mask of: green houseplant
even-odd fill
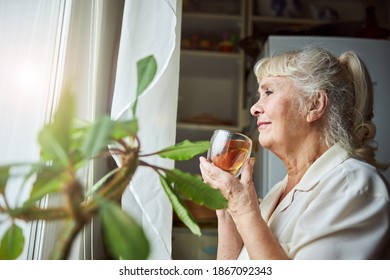
[[[75,118],[75,103],[71,93],[64,91],[57,111],[52,122],[44,126],[38,136],[41,152],[40,162],[26,164],[20,163],[0,166],[0,200],[0,214],[8,220],[9,226],[0,241],[0,259],[16,259],[22,253],[25,241],[22,230],[18,223],[39,220],[63,220],[63,228],[57,242],[57,246],[52,253],[52,259],[66,259],[73,241],[82,228],[95,217],[100,217],[107,245],[112,255],[117,258],[128,259],[147,259],[149,252],[149,243],[142,229],[131,216],[121,210],[119,200],[139,165],[146,166],[154,170],[160,177],[161,185],[169,199],[176,214],[194,234],[201,235],[200,229],[183,201],[183,197],[212,209],[226,208],[227,202],[220,192],[207,185],[197,176],[174,169],[170,170],[143,162],[143,157],[154,155],[175,160],[187,160],[207,150],[209,146],[209,141],[191,142],[187,140],[183,142],[148,155],[140,154],[140,142],[137,136],[138,122],[135,116],[138,98],[152,81],[156,73],[157,65],[153,56],[149,56],[137,61],[138,82],[137,87],[137,96],[132,108],[133,119],[125,121],[115,121],[105,115],[90,123]],[[96,158],[110,156],[114,153],[121,158],[121,165],[107,174],[93,186],[83,186],[77,174],[90,161]],[[7,201],[6,190],[14,176],[23,177],[22,187],[33,184],[29,197],[21,206],[11,207]],[[63,205],[47,208],[40,207],[38,202],[44,197],[53,194],[62,196]],[[11,172],[17,169],[28,170],[23,172]]]

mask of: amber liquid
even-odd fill
[[[215,165],[224,170],[234,175],[238,173],[247,157],[249,152],[250,147],[250,143],[243,140],[228,140],[225,145],[222,151],[218,153],[211,156],[211,160]]]

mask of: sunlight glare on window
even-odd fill
[[[29,100],[31,95],[38,94],[43,90],[45,85],[47,85],[48,78],[48,74],[42,66],[42,64],[39,64],[38,61],[25,61],[27,62],[22,62],[16,67],[14,75],[14,85],[10,85],[14,87],[14,90]]]
[[[44,83],[45,77],[44,77],[46,73],[42,72],[41,69],[39,69],[38,65],[28,64],[22,66],[19,73],[18,74],[19,83],[19,87],[22,92],[24,92],[28,93],[28,91],[34,92],[38,90],[39,91]]]

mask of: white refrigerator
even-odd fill
[[[390,40],[381,40],[335,37],[291,36],[269,36],[262,49],[260,57],[310,45],[317,46],[325,48],[337,55],[349,50],[355,51],[362,59],[365,63],[371,75],[374,86],[374,121],[377,127],[376,140],[378,144],[377,159],[389,163],[390,161]],[[256,153],[257,161],[254,174],[254,180],[261,196],[268,192],[268,190],[284,177],[286,173],[284,166],[280,160],[272,153],[261,148]],[[390,182],[390,170],[381,173],[387,178]],[[254,79],[251,85],[257,89]]]

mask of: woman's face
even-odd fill
[[[306,118],[300,114],[298,107],[298,93],[294,86],[292,81],[287,77],[266,77],[261,80],[258,91],[259,99],[251,108],[251,114],[257,118],[257,125],[259,133],[259,141],[262,147],[272,150],[275,154],[287,152],[287,150],[299,144],[305,134]]]

